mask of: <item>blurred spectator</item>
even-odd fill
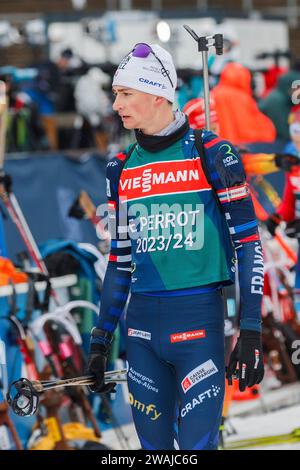
[[[103,88],[110,83],[110,76],[106,74],[99,68],[93,66],[88,72],[79,79],[75,87],[74,96],[75,96],[76,110],[80,117],[76,121],[76,142],[75,147],[79,148],[96,146],[100,152],[105,154],[107,151],[108,139],[105,119],[112,114],[112,106],[108,97]]]
[[[64,112],[75,111],[74,89],[76,81],[78,75],[83,75],[86,71],[86,65],[79,57],[75,56],[70,48],[68,48],[62,51],[58,59],[55,63],[57,70],[56,97],[55,107],[57,112]]]
[[[26,76],[26,72],[17,74],[17,70],[12,70],[10,74],[0,75],[0,80],[5,81],[9,106],[7,120],[7,130],[6,147],[8,152],[14,152],[38,150],[47,148],[47,142],[41,124],[38,108],[27,92],[22,89],[20,76]]]
[[[300,105],[296,105],[291,109],[291,113],[290,113],[288,122],[289,124],[289,128],[290,142],[288,142],[285,148],[285,153],[293,155],[300,156]]]
[[[277,138],[287,141],[289,138],[289,132],[288,117],[293,106],[291,96],[292,88],[292,83],[296,80],[300,80],[300,71],[291,70],[287,73],[279,77],[277,87],[272,91],[269,94],[265,99],[260,102],[259,107],[262,112],[272,120],[276,128]]]
[[[281,67],[279,67],[275,65],[273,65],[267,70],[263,73],[264,78],[265,82],[265,87],[264,96],[262,97],[266,98],[269,94],[277,85],[279,79],[283,74],[287,73],[287,68]]]
[[[205,103],[204,98],[198,98],[191,100],[187,103],[183,109],[183,111],[188,117],[189,122],[190,126],[194,129],[201,129],[206,128],[205,107]],[[210,96],[210,117],[211,131],[218,135],[220,134],[219,123],[218,116],[216,110],[216,105],[214,99]]]
[[[33,151],[47,148],[47,144],[45,139],[45,135],[42,128],[40,118],[37,107],[28,94],[24,92],[13,89],[12,93],[8,116],[7,141],[7,148],[9,152]]]
[[[58,139],[55,115],[55,98],[56,96],[55,91],[57,84],[57,75],[56,66],[50,62],[40,64],[37,68],[37,75],[33,81],[25,86],[22,87],[30,97],[37,107],[41,121],[48,143],[48,147],[54,150],[58,149]]]
[[[214,98],[216,106],[216,112],[218,116],[220,125],[220,135],[224,138],[230,140],[233,144],[237,144],[261,142],[274,142],[276,135],[276,131],[271,120],[267,117],[259,110],[256,102],[252,96],[251,81],[251,74],[249,70],[240,64],[236,63],[229,63],[225,67],[221,75],[219,84],[212,90],[212,97]]]

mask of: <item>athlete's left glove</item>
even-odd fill
[[[244,391],[247,386],[250,387],[261,382],[264,376],[264,371],[263,354],[261,333],[257,331],[247,330],[241,330],[239,338],[233,351],[232,351],[227,369],[226,377],[230,386],[232,383],[232,378],[235,373],[238,365],[239,390]]]

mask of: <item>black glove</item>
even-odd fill
[[[116,383],[112,382],[112,383],[105,384],[104,378],[104,374],[106,370],[107,363],[107,359],[109,354],[110,346],[112,339],[112,335],[103,331],[104,330],[94,329],[92,332],[92,339],[97,336],[101,336],[107,339],[107,344],[103,344],[97,343],[92,341],[90,345],[90,349],[88,357],[87,374],[90,375],[94,375],[96,380],[94,385],[90,385],[89,387],[91,391],[99,393],[111,393],[115,392]]]
[[[297,166],[300,165],[300,160],[297,156],[290,154],[275,154],[275,160],[274,160],[277,167],[283,170],[288,172],[291,171],[293,166]]]
[[[287,223],[285,230],[285,232],[288,237],[295,238],[300,238],[300,219],[295,219],[294,221],[290,222]]]
[[[264,222],[266,227],[271,235],[274,236],[275,234],[276,227],[278,226],[281,221],[281,217],[276,213],[272,214],[271,214],[269,218]]]
[[[239,338],[233,351],[232,351],[226,373],[226,377],[229,385],[232,385],[232,377],[236,371],[237,365],[239,365],[238,371],[239,387],[240,392],[244,391],[247,386],[250,387],[261,382],[264,376],[263,352],[262,345],[261,333],[256,331],[248,330],[241,330]]]

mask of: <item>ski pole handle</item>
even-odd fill
[[[95,382],[95,377],[92,375],[86,375],[67,379],[63,379],[42,381],[31,381],[32,385],[37,392],[40,393],[44,392],[44,391],[56,388],[70,386],[82,386],[93,385]],[[104,375],[106,383],[113,382],[121,383],[127,380],[123,376],[127,373],[127,369],[122,369],[120,370],[107,371]]]

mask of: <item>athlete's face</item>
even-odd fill
[[[115,86],[113,90],[115,97],[113,108],[118,113],[122,120],[123,124],[126,129],[148,129],[155,118],[157,110],[157,105],[162,98],[136,90],[119,86]]]

